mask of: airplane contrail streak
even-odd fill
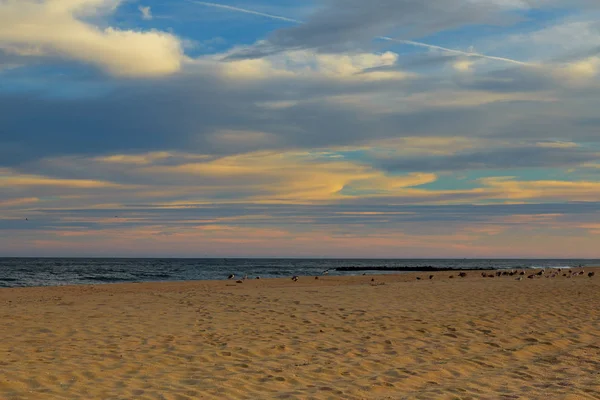
[[[395,39],[390,37],[382,36],[378,36],[377,39],[394,42],[431,49],[439,50],[444,52],[466,56],[486,59],[504,62],[526,66],[533,66],[534,64],[503,57],[492,56],[474,52],[468,52],[420,42],[408,40]],[[303,24],[303,21],[291,18],[256,11],[238,7],[216,3],[193,0],[186,0],[191,3],[232,11],[260,16],[273,19],[299,24]]]
[[[215,3],[200,1],[191,0],[187,0],[188,2],[205,6],[219,8],[227,10],[233,11],[265,17],[294,23],[301,24],[304,22],[299,20],[298,20],[281,16],[274,15],[255,11],[247,9],[226,5]]]
[[[443,51],[450,53],[462,55],[472,57],[482,58],[506,62],[521,65],[530,66],[534,64],[503,57],[492,56],[479,53],[475,52],[467,52],[463,51],[425,43],[406,40],[394,39],[389,37],[379,36],[378,39],[406,44],[421,47]]]

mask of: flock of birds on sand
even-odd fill
[[[491,278],[505,276],[517,276],[516,280],[521,281],[526,274],[528,279],[533,279],[545,277],[546,278],[553,278],[561,276],[568,278],[573,278],[585,274],[584,270],[575,271],[571,269],[563,273],[561,268],[552,269],[547,274],[545,268],[536,273],[527,274],[524,269],[520,271],[516,270],[506,270],[491,272],[487,272],[485,271],[481,272],[481,276],[485,278]],[[249,279],[247,274],[241,279],[236,281],[236,283],[243,283],[243,281]],[[467,276],[467,272],[462,271],[458,273],[459,277],[464,278]],[[592,278],[596,273],[592,271],[593,272],[588,272],[587,277]],[[290,278],[294,281],[299,281],[299,276],[295,275]],[[235,274],[230,274],[228,277],[229,281],[235,279]],[[322,272],[322,275],[328,275],[329,269]],[[429,280],[433,279],[435,275],[429,275]],[[417,275],[416,280],[421,280],[421,277]],[[449,278],[453,279],[455,275],[450,275]],[[314,279],[319,279],[319,277],[315,275]],[[260,279],[260,276],[256,276],[255,279]],[[370,281],[374,281],[373,277]],[[361,275],[366,275],[366,272]]]
[[[528,279],[533,279],[545,277],[546,278],[553,278],[561,276],[568,278],[572,278],[586,274],[584,270],[575,271],[571,269],[563,273],[563,269],[559,268],[555,269],[552,269],[547,273],[546,269],[541,269],[539,272],[527,274],[525,270],[517,271],[519,270],[506,270],[491,272],[484,271],[480,273],[483,278],[491,278],[505,276],[518,276],[514,279],[521,281],[526,274]],[[457,275],[463,278],[467,276],[467,272],[461,272]],[[596,272],[588,272],[587,276],[590,278],[594,276]],[[433,279],[435,275],[429,275],[429,279]],[[449,278],[453,279],[455,275],[450,275]],[[416,280],[421,280],[421,277],[417,277]]]
[[[246,274],[242,279],[238,280],[236,280],[236,283],[244,283],[242,282],[248,279],[248,275]],[[295,275],[290,278],[294,281],[298,281],[299,280],[299,276]],[[235,274],[231,274],[228,276],[228,280],[232,280],[235,278]],[[260,279],[260,276],[256,276],[255,279]],[[325,275],[328,270],[323,273]],[[318,276],[316,276],[315,279],[318,279]]]

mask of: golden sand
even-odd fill
[[[0,400],[23,399],[546,399],[600,399],[600,273],[590,279],[585,275],[574,278],[561,277],[516,280],[512,277],[483,278],[473,271],[465,278],[449,278],[450,273],[436,273],[431,281],[428,273],[347,277],[301,277],[297,283],[287,279],[180,282],[34,288],[0,289]]]

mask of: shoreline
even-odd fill
[[[392,277],[392,281],[404,282],[411,281],[406,276],[415,277],[420,274],[426,278],[430,275],[445,277],[452,275],[456,278],[462,272],[480,277],[480,273],[512,271],[525,271],[525,276],[544,270],[554,270],[561,269],[577,271],[589,269],[595,271],[597,275],[600,275],[600,266],[575,266],[571,267],[522,268],[509,268],[501,269],[487,268],[467,269],[463,268],[451,269],[429,270],[430,269],[402,271],[391,269],[387,270],[379,269],[366,269],[355,270],[363,274],[349,275],[298,275],[302,280],[315,278],[327,280],[334,278],[348,278],[353,280],[367,276],[372,277]],[[53,285],[25,286],[14,286],[0,287],[0,291],[7,289],[50,288],[65,288],[87,286],[124,285],[157,284],[177,284],[211,282],[235,282],[239,280],[238,278],[230,280],[225,278],[221,279],[183,280],[121,281],[109,282],[99,281],[95,283],[81,283]],[[242,282],[248,282],[257,281],[264,282],[273,281],[273,282],[289,280],[293,275],[286,277],[269,277],[257,279],[253,276],[246,279]],[[383,271],[388,273],[379,273]]]

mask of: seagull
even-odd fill
[[[299,278],[297,278],[299,277],[294,275],[291,279],[294,281],[298,281]]]
[[[234,278],[236,276],[234,274],[230,274],[228,277],[229,280],[230,278],[230,280]]]

